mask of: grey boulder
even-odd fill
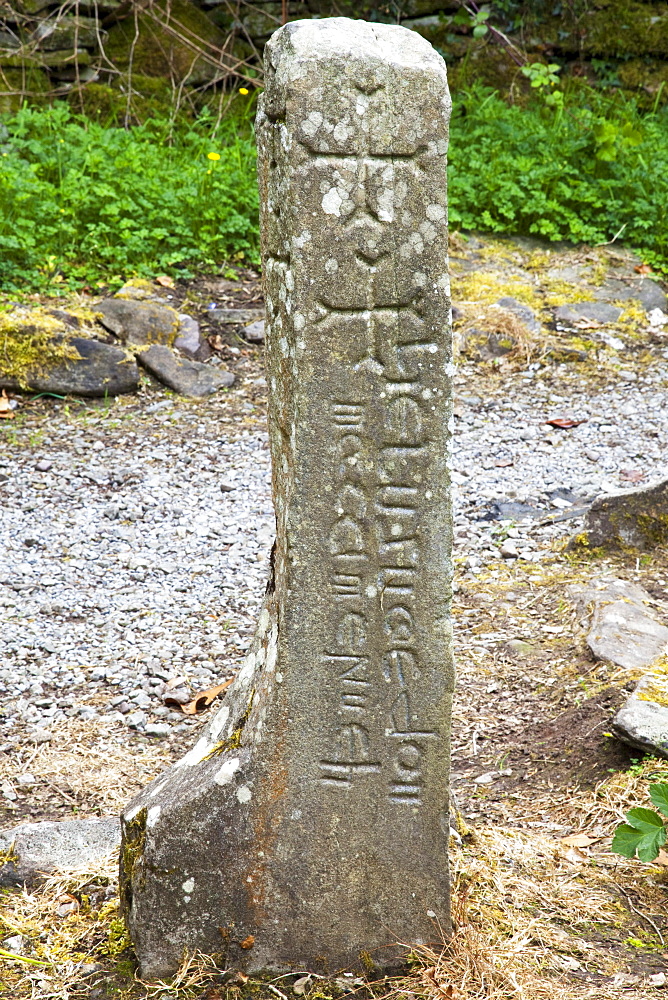
[[[94,340],[78,337],[67,339],[70,346],[76,349],[79,357],[56,364],[49,368],[26,373],[23,386],[14,378],[0,374],[0,388],[18,391],[25,389],[33,392],[52,393],[58,395],[76,395],[86,397],[103,397],[136,391],[139,383],[139,372],[135,361],[131,354],[121,348]]]
[[[194,398],[208,397],[220,389],[229,387],[234,384],[235,376],[232,372],[218,370],[211,366],[177,357],[168,347],[155,344],[138,352],[138,360],[143,367],[163,383],[180,394]]]
[[[24,823],[10,830],[0,832],[0,850],[8,858],[0,869],[0,886],[36,885],[54,871],[93,871],[108,856],[120,848],[120,823],[117,817],[56,822]]]
[[[647,486],[624,490],[598,498],[592,504],[585,518],[584,527],[588,544],[595,547],[604,546],[645,550],[664,544],[668,541],[668,479]]]
[[[652,598],[642,587],[620,579],[595,580],[585,588],[571,588],[570,594],[577,599],[580,612],[591,616],[586,642],[594,658],[631,670],[645,669],[666,653],[668,642],[668,628],[658,620],[652,608]]]
[[[662,757],[668,758],[668,677],[659,671],[643,676],[633,693],[615,716],[612,725],[614,732],[621,740],[647,753]]]
[[[124,343],[129,345],[142,346],[148,344],[164,344],[171,346],[179,334],[181,326],[180,316],[172,307],[153,301],[141,301],[116,297],[98,302],[96,309],[102,325]]]

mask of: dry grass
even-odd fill
[[[127,733],[116,726],[116,731],[98,720],[76,720],[72,719],[53,727],[53,737],[50,743],[25,748],[11,755],[0,754],[0,781],[13,781],[18,775],[28,772],[36,778],[39,785],[45,785],[65,801],[78,806],[81,811],[116,813],[146,784],[170,763],[168,750],[162,744],[147,744],[136,741],[130,750],[127,743]]]

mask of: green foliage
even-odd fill
[[[642,861],[651,862],[657,857],[661,848],[666,841],[666,827],[661,815],[653,810],[637,806],[626,814],[627,822],[619,825],[615,832],[612,843],[612,851],[630,859],[636,856]],[[653,803],[664,816],[668,816],[668,783],[657,783],[650,786],[650,797]]]
[[[659,269],[668,270],[668,109],[642,115],[634,103],[621,98],[609,99],[590,89],[566,96],[559,109],[551,109],[538,99],[527,107],[507,105],[497,93],[478,87],[456,99],[451,127],[449,194],[451,226],[464,229],[532,234],[548,239],[598,244],[610,241],[623,230],[625,243],[641,251],[647,261]]]
[[[109,127],[76,115],[63,103],[47,109],[25,108],[5,120],[0,145],[0,286],[9,290],[28,287],[53,290],[54,282],[74,286],[131,274],[150,275],[162,271],[186,275],[215,266],[232,257],[258,260],[257,192],[253,140],[247,117],[228,120],[214,139],[213,121],[205,112],[196,123],[184,123],[172,130],[169,121],[150,121],[129,130]]]
[[[559,81],[558,74],[562,68],[557,64],[545,64],[540,62],[536,62],[522,67],[522,72],[530,81],[531,88],[542,88],[556,85]]]
[[[486,23],[489,18],[491,13],[489,9],[483,8],[476,10],[470,9],[464,6],[451,18],[452,25],[463,26],[472,29],[472,34],[474,38],[482,38],[488,33],[489,28]]]
[[[0,122],[0,288],[48,291],[165,272],[185,276],[222,267],[234,259],[258,263],[257,189],[251,119],[254,97],[240,95],[216,134],[212,117],[205,112],[196,123],[153,120],[126,130],[76,115],[63,103],[48,109],[25,108]],[[537,235],[546,239],[600,244],[620,236],[658,270],[668,271],[668,107],[643,114],[634,103],[572,82],[558,90],[551,80],[557,65],[539,64],[544,82],[533,88],[529,106],[509,105],[496,92],[480,87],[456,95],[451,128],[449,193],[452,228]]]

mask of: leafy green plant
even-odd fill
[[[597,245],[612,240],[623,227],[625,243],[639,250],[654,269],[668,271],[668,216],[664,208],[668,201],[668,110],[664,108],[652,114],[642,114],[631,100],[605,98],[595,90],[566,92],[563,113],[555,116],[542,100],[525,107],[507,105],[496,92],[478,86],[458,98],[454,105],[449,154],[449,199],[451,224],[461,229],[534,234],[549,240],[566,240]],[[611,142],[615,156],[599,155]]]
[[[637,857],[645,863],[655,860],[666,841],[666,822],[662,817],[668,817],[668,783],[656,783],[649,786],[650,799],[658,811],[642,807],[633,808],[626,815],[627,822],[619,825],[615,832],[612,843],[612,851],[627,858]]]
[[[471,29],[474,38],[482,38],[488,33],[489,27],[486,23],[490,16],[490,10],[486,8],[474,9],[463,6],[454,16],[450,22],[454,25],[463,26]]]
[[[546,64],[539,62],[534,63],[523,66],[521,70],[523,74],[530,80],[531,87],[536,89],[548,87],[556,85],[559,81],[558,75],[562,68],[557,64]]]
[[[216,136],[212,120],[205,115],[196,123],[183,122],[176,130],[168,121],[151,121],[131,129],[111,128],[72,113],[68,106],[59,104],[47,109],[26,108],[4,121],[7,136],[0,146],[0,286],[10,290],[27,286],[55,291],[59,284],[74,286],[110,280],[114,275],[155,274],[156,270],[187,275],[214,267],[229,258],[258,260],[257,194],[254,142],[248,120],[228,119]]]

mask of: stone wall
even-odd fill
[[[134,121],[187,103],[195,110],[217,93],[229,93],[245,81],[251,84],[261,77],[261,53],[266,40],[287,14],[288,19],[341,15],[402,24],[425,36],[445,57],[454,91],[477,80],[517,95],[529,87],[518,66],[524,61],[555,60],[564,66],[564,74],[634,91],[648,104],[668,93],[668,4],[647,0],[574,0],[569,4],[506,2],[493,11],[488,23],[500,30],[475,39],[470,24],[453,21],[462,4],[454,0],[194,0],[0,0],[0,112],[16,109],[25,98],[32,101],[66,97],[80,108]]]

